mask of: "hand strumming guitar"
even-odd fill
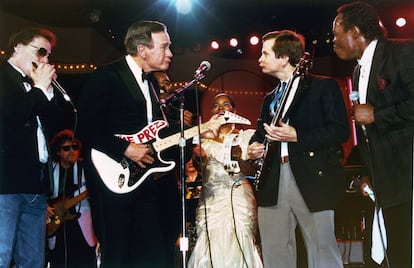
[[[124,153],[125,157],[126,157],[131,160],[138,164],[141,168],[145,168],[147,163],[148,164],[152,164],[154,162],[154,158],[150,155],[150,151],[146,144],[140,144],[130,143]]]
[[[254,142],[248,146],[248,153],[249,159],[255,160],[259,158],[263,157],[265,151],[265,147],[262,143]]]

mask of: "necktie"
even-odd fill
[[[276,108],[279,104],[280,99],[283,94],[284,91],[286,86],[286,82],[281,82],[281,83],[278,89],[275,93],[274,95],[275,95],[269,107],[270,113],[273,117],[275,114],[275,106]]]
[[[360,71],[361,65],[357,64],[354,69],[353,74],[353,89],[354,91],[358,91],[358,87],[359,81]]]
[[[371,253],[371,257],[377,264],[381,264],[385,257],[385,251],[387,248],[387,237],[385,225],[383,216],[382,209],[375,206],[374,216],[372,228],[372,238]],[[375,196],[371,189],[367,190],[364,189],[368,194],[372,201],[375,202]]]

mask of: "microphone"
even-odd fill
[[[52,79],[51,83],[53,86],[55,88],[61,93],[66,101],[71,102],[72,102],[70,97],[69,96],[66,92],[64,88],[55,80],[57,79]],[[32,62],[33,67],[36,68],[39,66],[34,62]]]
[[[350,96],[349,94],[350,99],[354,105],[359,104],[360,104],[359,99],[359,91],[351,91]],[[367,133],[365,125],[362,125],[361,123],[361,127],[365,137],[367,137]]]
[[[200,65],[195,72],[194,76],[196,77],[200,75],[202,72],[210,70],[211,66],[210,62],[206,61],[202,61],[200,64]]]

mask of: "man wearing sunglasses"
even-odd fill
[[[95,248],[97,244],[97,240],[93,231],[89,201],[86,186],[86,180],[83,168],[83,162],[81,158],[81,141],[74,136],[74,132],[69,129],[64,129],[56,134],[50,142],[52,165],[53,182],[49,199],[47,228],[49,257],[51,267],[95,267],[96,263]]]
[[[13,260],[17,267],[44,267],[45,232],[46,212],[46,182],[48,178],[46,170],[49,154],[47,148],[45,127],[49,116],[56,113],[53,90],[51,86],[52,79],[57,75],[54,66],[48,63],[48,58],[56,41],[55,35],[48,30],[36,28],[26,28],[11,36],[9,40],[9,56],[8,60],[0,64],[0,219],[0,267],[9,267]]]

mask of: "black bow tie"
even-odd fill
[[[147,80],[149,81],[149,75],[147,73],[143,72],[142,73],[142,82],[146,82],[144,81]]]
[[[23,76],[22,79],[22,81],[28,83],[28,84],[33,85],[33,81],[30,77],[26,76]]]

